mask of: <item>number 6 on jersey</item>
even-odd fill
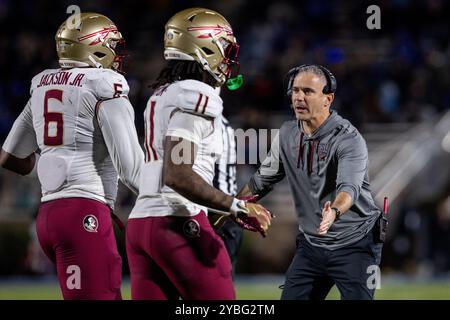
[[[46,91],[44,99],[44,123],[45,121],[44,130],[44,144],[48,146],[56,146],[63,145],[63,123],[64,125],[63,117],[63,113],[55,112],[48,112],[48,103],[49,99],[56,99],[62,103],[63,91],[57,89],[54,89]]]

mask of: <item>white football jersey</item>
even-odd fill
[[[205,83],[194,80],[183,80],[159,88],[150,98],[144,113],[145,121],[145,154],[146,160],[141,172],[141,179],[138,198],[129,218],[141,218],[151,216],[195,216],[203,209],[207,214],[207,209],[190,201],[163,184],[162,176],[163,172],[164,142],[167,135],[188,140],[198,145],[197,155],[192,168],[198,174],[208,183],[212,185],[215,163],[222,153],[222,134],[220,122],[223,105],[222,100],[215,89]]]
[[[117,194],[118,172],[125,182],[132,190],[137,191],[140,168],[143,162],[143,154],[138,142],[134,121],[134,112],[127,96],[129,89],[127,82],[123,76],[109,69],[83,68],[71,69],[47,69],[33,78],[30,91],[31,97],[26,107],[15,123],[3,147],[8,152],[19,157],[26,157],[38,147],[42,150],[37,169],[42,188],[42,202],[61,198],[80,197],[95,199],[113,206]]]

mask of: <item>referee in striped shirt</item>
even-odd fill
[[[236,152],[236,144],[234,132],[227,119],[222,116],[221,123],[223,142],[223,153],[219,160],[215,165],[215,174],[213,182],[214,187],[231,196],[235,196],[237,192],[236,175],[236,161],[237,157]],[[231,260],[233,268],[233,275],[235,270],[235,266],[237,259],[238,252],[242,242],[243,229],[230,219],[223,219],[226,221],[215,231],[223,240]],[[214,219],[214,215],[210,216],[212,226]]]

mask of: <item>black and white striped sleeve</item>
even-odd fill
[[[213,182],[214,187],[218,188],[220,190],[225,193],[233,196],[237,193],[236,174],[236,161],[237,157],[236,152],[236,144],[234,130],[229,123],[226,118],[222,116],[221,123],[222,136],[223,142],[223,153],[219,160],[215,165],[215,174]]]

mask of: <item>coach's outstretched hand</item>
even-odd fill
[[[335,220],[336,216],[335,212],[332,210],[330,201],[327,201],[324,205],[324,207],[322,211],[322,220],[319,227],[318,232],[321,235],[325,235]]]

